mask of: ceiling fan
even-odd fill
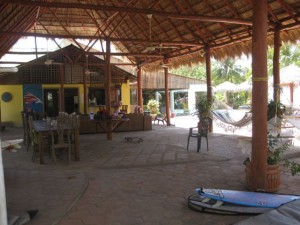
[[[95,72],[90,70],[88,67],[88,55],[86,55],[86,67],[85,72],[84,70],[85,75],[99,75],[99,72]]]
[[[63,63],[56,62],[55,63],[53,59],[46,59],[44,63],[46,63],[44,64],[48,66],[51,65],[62,65]]]
[[[146,47],[147,48],[142,51],[143,53],[152,52],[156,50],[156,49],[160,49],[160,53],[162,49],[167,49],[178,48],[174,46],[164,46],[161,44],[158,45],[150,45]],[[152,14],[148,14],[147,17],[148,17],[149,25],[149,39],[151,43],[152,40],[152,16],[153,16]]]

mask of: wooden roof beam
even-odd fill
[[[159,54],[155,54],[139,53],[111,53],[112,56],[130,56],[145,57],[162,58],[163,56]],[[48,53],[52,53],[50,52],[44,51],[34,52],[36,51],[30,52],[12,51],[8,51],[10,52],[0,52],[0,54],[18,55],[35,55],[36,53],[40,55],[44,54],[45,55]],[[103,52],[84,52],[83,55],[104,55],[107,53]]]
[[[70,36],[71,34],[68,30],[59,19],[56,14],[57,13],[54,13],[49,7],[48,10],[54,17],[54,19],[55,17],[57,21],[60,25],[66,32],[66,34],[67,32]],[[83,50],[81,46],[76,40],[76,39],[72,37],[73,41],[77,44],[75,45],[78,45],[79,48]]]
[[[206,43],[210,42],[209,41],[205,36],[205,34],[203,34],[202,30],[198,28],[198,24],[195,23],[195,21],[191,21],[192,25],[193,23],[194,28],[200,35],[202,40],[201,41],[201,42]],[[210,30],[206,28],[204,24],[200,23],[199,26],[201,26],[205,31],[206,32],[212,36],[214,36],[210,31]],[[189,8],[190,11],[191,9],[191,12],[195,12],[194,11],[190,3],[186,2],[186,6],[187,4]],[[179,1],[178,0],[178,4],[180,4],[180,6],[181,10],[185,12],[186,14],[186,11],[182,5],[181,5]],[[195,33],[193,32],[191,31],[191,33]]]
[[[7,36],[26,37],[33,36],[48,38],[68,38],[89,39],[104,39],[108,38],[103,36],[99,37],[92,36],[65,34],[67,35],[55,35],[38,33],[34,34],[35,33],[23,32],[4,32],[0,31],[0,36]],[[202,43],[189,42],[171,41],[147,40],[128,38],[119,38],[109,37],[110,41],[115,42],[124,42],[141,43],[158,44],[180,46],[200,46],[204,47]]]
[[[281,0],[277,0],[284,10],[288,13],[291,18],[292,18],[297,22],[299,21],[297,17],[292,11],[293,11],[290,6]]]
[[[0,61],[0,64],[14,64],[25,65],[23,64],[30,65],[45,65],[45,63],[43,62],[32,62],[28,61],[30,62],[14,61]],[[128,66],[134,66],[137,64],[133,63],[110,63],[111,65]],[[90,66],[98,66],[102,64],[105,64],[100,62],[98,63],[89,63]],[[83,65],[86,63],[66,63],[69,64]]]
[[[236,10],[228,1],[229,0],[225,0],[225,2],[226,6],[227,6],[234,16],[238,18],[239,16],[239,15]],[[248,26],[243,26],[245,30],[246,31],[247,31],[250,36],[251,34],[250,30]]]
[[[168,21],[171,25],[174,30],[177,34],[179,38],[183,41],[185,41],[185,40],[182,36],[182,35],[172,20],[168,20]],[[173,5],[173,7],[177,10],[175,6],[174,5],[173,1],[169,1],[171,0],[167,1],[169,2],[169,4]],[[194,37],[195,37],[194,32],[191,32]],[[198,37],[194,39],[199,39],[199,37]],[[186,26],[185,22],[184,25]],[[203,40],[200,41],[203,42]],[[161,7],[160,8],[161,10]]]
[[[112,6],[89,4],[73,3],[51,2],[34,1],[26,0],[28,1],[18,0],[2,0],[3,3],[14,3],[24,5],[37,6],[49,8],[62,8],[85,9],[105,11],[126,12],[132,13],[149,14],[170,18],[174,19],[191,20],[200,21],[213,22],[228,23],[235,24],[252,26],[252,21],[243,19],[236,19],[220,17],[204,16],[197,15],[183,14],[165,12],[149,9],[145,9],[129,7]]]

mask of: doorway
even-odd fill
[[[44,89],[44,112],[45,112],[47,116],[51,117],[55,117],[58,115],[59,107],[59,89]]]
[[[68,114],[75,112],[75,113],[79,113],[79,100],[78,89],[76,88],[67,88],[65,89],[64,90],[64,98],[65,108],[65,112],[70,113]]]

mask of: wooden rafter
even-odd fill
[[[118,1],[72,0],[49,1],[35,0],[22,1],[18,0],[2,0],[0,7],[0,56],[7,52],[20,37],[31,36],[53,38],[67,38],[80,47],[76,42],[77,38],[89,39],[89,44],[84,48],[84,52],[89,52],[92,46],[99,40],[101,44],[106,38],[116,45],[119,50],[134,64],[138,62],[149,63],[162,60],[160,56],[164,56],[168,59],[170,64],[190,64],[197,60],[197,51],[203,51],[204,46],[210,46],[212,56],[219,59],[228,54],[232,56],[244,53],[248,54],[251,45],[253,8],[253,0],[205,0],[201,1],[181,0],[168,0],[142,1],[138,0]],[[281,31],[284,41],[288,40],[295,41],[300,34],[300,23],[299,19],[300,3],[296,0],[268,0],[267,8],[269,29],[268,33],[270,42],[275,28]],[[147,14],[153,14],[151,32],[153,37],[149,38],[149,24]],[[169,46],[177,48],[159,48],[160,45]],[[151,46],[155,47],[150,52],[145,52]],[[81,56],[71,60],[80,61]],[[183,60],[177,60],[181,55]],[[37,18],[38,7],[40,12]],[[34,23],[36,26],[34,31]]]
[[[176,19],[191,20],[200,21],[215,22],[224,23],[241,24],[245,25],[252,26],[252,22],[248,20],[241,19],[237,19],[218,17],[204,16],[185,14],[171,13],[148,9],[125,7],[114,6],[98,5],[91,4],[69,3],[59,2],[51,3],[39,1],[33,1],[11,0],[3,0],[3,2],[10,3],[15,3],[23,5],[37,6],[49,8],[84,9],[90,9],[104,11],[125,12],[139,14],[150,14],[169,18]]]

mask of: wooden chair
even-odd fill
[[[154,125],[156,120],[157,122],[158,125],[161,121],[164,125],[165,121],[167,124],[167,119],[165,114],[159,114],[155,116],[154,123]]]
[[[212,125],[212,119],[208,117],[201,119],[199,126],[197,127],[193,127],[189,129],[189,132],[187,146],[187,151],[188,149],[191,136],[193,138],[197,138],[197,151],[198,153],[201,147],[201,139],[202,137],[206,138],[207,147],[207,151],[209,150],[208,143],[208,136],[209,130]]]
[[[72,129],[72,131],[70,135],[70,140],[73,153],[74,152],[75,152],[76,145],[78,140],[75,139],[76,135],[76,131],[79,135],[80,123],[80,116],[75,114],[71,114],[70,117],[70,126]]]
[[[29,147],[31,143],[30,138],[30,133],[29,126],[28,117],[27,117],[25,112],[21,112],[22,119],[23,133],[23,141],[24,145],[26,145],[27,152],[29,149]]]
[[[120,112],[123,113],[127,114],[128,109],[128,105],[121,105],[120,108]]]
[[[36,157],[39,156],[39,152],[38,141],[37,135],[34,129],[33,128],[33,118],[32,116],[28,116],[27,122],[28,126],[28,137],[26,145],[27,145],[27,152],[30,146],[32,147],[32,161],[35,162]],[[26,116],[25,117],[26,119]]]
[[[70,129],[64,129],[65,125],[66,124],[58,123],[56,129],[50,128],[51,140],[51,147],[52,157],[55,164],[56,162],[56,151],[60,149],[61,150],[67,150],[68,158],[68,162],[72,161],[71,160],[71,150],[70,133]]]

